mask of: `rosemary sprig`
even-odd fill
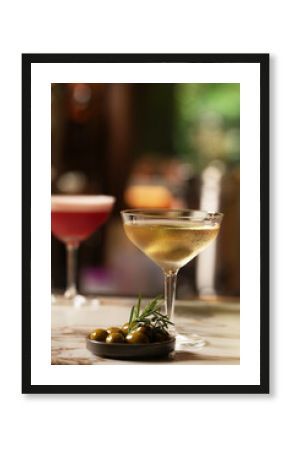
[[[165,331],[168,327],[168,325],[175,325],[169,319],[167,315],[161,313],[160,310],[163,303],[162,297],[160,294],[151,301],[146,304],[145,308],[141,312],[141,301],[142,299],[141,294],[139,294],[137,304],[132,307],[130,312],[128,332],[129,333],[136,328],[143,325],[149,325],[154,328],[158,328]]]

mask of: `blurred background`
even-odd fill
[[[81,292],[86,294],[135,295],[141,292],[143,296],[154,296],[163,291],[163,277],[160,269],[131,243],[124,234],[120,217],[120,209],[142,207],[187,208],[221,211],[225,214],[220,234],[216,242],[186,266],[180,270],[177,289],[177,297],[190,300],[199,296],[214,298],[221,294],[231,299],[239,297],[240,283],[239,277],[240,271],[240,183],[239,160],[240,84],[77,84],[53,84],[51,99],[52,184],[51,189],[53,194],[113,194],[117,200],[112,214],[107,223],[80,246],[79,255],[78,285]],[[52,290],[61,291],[65,288],[66,265],[64,245],[52,237]]]

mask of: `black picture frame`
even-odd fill
[[[65,393],[104,394],[233,394],[248,394],[269,393],[269,58],[269,54],[242,54],[227,53],[223,54],[22,54],[22,393],[45,394]],[[31,66],[34,63],[171,63],[258,63],[260,67],[260,268],[260,384],[256,385],[128,385],[31,385],[31,378]]]

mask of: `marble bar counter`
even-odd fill
[[[134,364],[178,364],[235,365],[240,363],[240,317],[238,301],[225,301],[224,297],[215,298],[215,301],[198,300],[176,301],[175,320],[177,331],[189,337],[194,339],[196,334],[205,340],[206,344],[199,348],[188,346],[181,342],[177,343],[175,352],[166,358],[147,361],[133,361],[106,359],[91,354],[86,347],[86,337],[92,329],[121,325],[127,322],[134,301],[126,298],[108,298],[90,299],[85,305],[73,306],[60,297],[56,297],[56,302],[52,304],[51,364],[58,365]]]

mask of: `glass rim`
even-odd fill
[[[144,208],[140,209],[136,208],[134,209],[129,209],[121,210],[120,213],[121,215],[125,215],[129,214],[144,217],[157,218],[161,218],[166,219],[164,213],[199,213],[204,214],[205,218],[194,218],[197,220],[203,220],[213,218],[223,218],[224,214],[220,212],[215,211],[213,212],[204,210],[194,209],[178,208],[174,209],[164,208]],[[190,218],[190,216],[182,215],[173,218],[176,220],[186,218]]]
[[[54,212],[86,212],[90,211],[92,212],[96,212],[100,210],[105,209],[111,210],[115,204],[116,198],[112,196],[103,194],[89,195],[84,194],[76,195],[54,194],[56,195],[51,195],[51,211]]]
[[[98,198],[102,197],[103,198],[115,200],[116,198],[115,196],[104,194],[51,194],[51,198],[59,198],[74,199],[74,198],[78,199],[83,198],[90,199]]]

